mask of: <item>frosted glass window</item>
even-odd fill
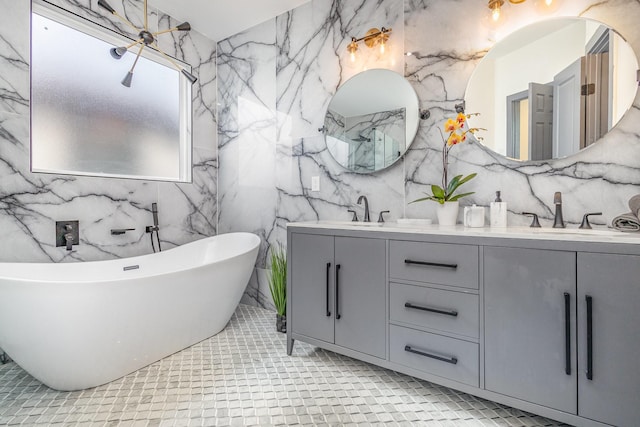
[[[127,88],[120,83],[134,61],[137,48],[129,51],[119,60],[113,59],[109,52],[112,47],[130,44],[129,40],[119,37],[107,30],[67,17],[39,8],[37,13],[32,13],[31,120],[31,169],[35,172],[104,176],[186,182],[191,181],[191,85],[183,75],[158,54],[145,47],[148,55],[141,57],[135,68],[131,87]]]

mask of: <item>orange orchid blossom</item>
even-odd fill
[[[459,112],[455,119],[450,118],[445,121],[444,130],[449,133],[446,139],[443,137],[444,141],[443,154],[443,181],[442,179],[443,188],[446,188],[448,184],[448,159],[449,151],[452,147],[465,141],[466,141],[468,133],[474,134],[479,131],[486,129],[480,128],[469,128],[465,130],[465,128],[467,121],[470,117],[480,115],[477,113],[472,113],[466,114],[462,112]],[[483,138],[475,137],[480,140]]]
[[[475,136],[476,132],[487,129],[479,128],[469,128],[465,130],[465,126],[469,118],[478,114],[476,113],[466,114],[460,111],[455,118],[450,118],[445,121],[443,128],[449,134],[446,138],[442,135],[444,143],[442,155],[443,166],[442,187],[435,185],[431,185],[432,193],[426,197],[415,200],[411,203],[420,201],[429,200],[437,201],[442,204],[448,201],[455,201],[462,197],[472,194],[474,192],[459,194],[454,194],[458,187],[476,176],[475,172],[465,177],[461,175],[456,176],[449,183],[448,176],[448,164],[449,150],[454,146],[466,141],[468,133],[470,133]],[[483,139],[476,136],[476,139],[481,140]]]

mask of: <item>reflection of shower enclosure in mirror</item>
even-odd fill
[[[380,69],[373,69],[365,71],[354,76],[339,87],[328,106],[323,126],[318,130],[324,133],[327,150],[340,165],[350,171],[358,173],[372,173],[387,168],[399,160],[406,151],[416,135],[418,126],[419,106],[417,95],[407,80],[402,76],[390,70]]]
[[[354,172],[371,172],[385,168],[395,162],[406,149],[405,132],[406,113],[405,108],[351,117],[343,117],[333,111],[329,110],[325,121],[327,142],[329,149],[338,162]]]
[[[473,118],[471,126],[487,128],[483,143],[499,153],[520,160],[543,160],[569,156],[596,142],[615,126],[632,104],[638,88],[637,76],[638,62],[632,49],[619,34],[605,25],[592,20],[577,17],[544,20],[523,28],[504,38],[483,58],[469,81],[465,97],[466,111],[482,114]]]

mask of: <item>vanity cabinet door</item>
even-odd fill
[[[570,413],[577,413],[577,394],[575,333],[576,291],[576,252],[567,252],[518,248],[484,247],[485,374],[485,389]]]
[[[335,261],[337,270],[335,278],[335,344],[381,358],[386,357],[386,241],[379,239],[340,237],[335,237]]]
[[[334,236],[328,236],[293,233],[290,241],[292,254],[291,265],[291,295],[289,295],[289,303],[291,307],[291,318],[289,324],[293,332],[330,343],[334,343],[334,313],[333,302],[334,240]]]
[[[578,375],[579,415],[605,423],[620,426],[638,425],[640,418],[640,369],[637,364],[640,353],[640,256],[635,256],[592,253],[578,253],[578,330],[579,370]]]

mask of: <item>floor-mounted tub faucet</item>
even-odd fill
[[[356,203],[361,204],[362,201],[364,201],[364,209],[365,209],[363,222],[370,222],[370,217],[368,201],[366,197],[367,196],[361,195]]]

